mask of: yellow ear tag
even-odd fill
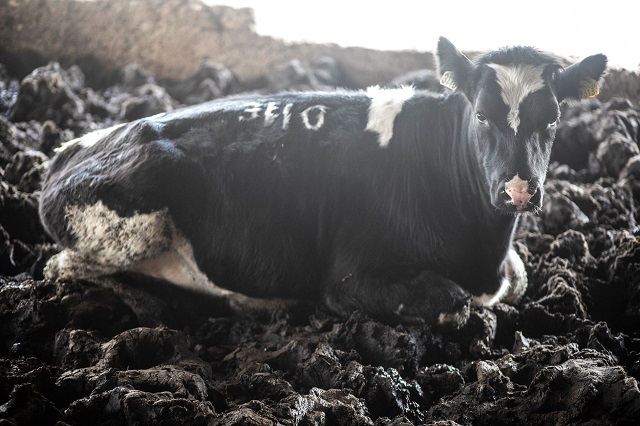
[[[441,76],[440,83],[442,85],[454,91],[457,90],[457,86],[455,82],[453,77],[453,73],[451,71],[447,71]]]
[[[578,96],[581,98],[592,98],[598,95],[600,91],[598,85],[596,81],[592,79],[587,79],[589,80],[584,80],[580,82],[580,86],[578,92]]]

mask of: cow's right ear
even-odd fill
[[[444,37],[440,37],[437,46],[437,64],[440,77],[440,83],[444,86],[454,91],[462,91],[470,100],[472,96],[470,92],[473,82],[473,78],[475,67],[472,62],[453,45],[449,40]]]

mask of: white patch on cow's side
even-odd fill
[[[371,100],[368,113],[368,120],[366,130],[374,132],[378,134],[378,142],[381,147],[387,147],[393,135],[394,124],[396,116],[400,113],[405,102],[414,96],[415,92],[414,88],[410,86],[405,86],[394,89],[383,89],[378,86],[373,86],[368,88],[366,92]]]
[[[76,238],[74,250],[89,258],[99,259],[113,265],[125,267],[133,262],[139,261],[161,251],[170,242],[169,221],[166,210],[158,211],[144,214],[140,213],[127,217],[121,217],[114,211],[108,208],[101,200],[94,204],[81,206],[72,205],[67,207],[66,212],[67,226]]]
[[[506,258],[503,265],[505,275],[501,281],[500,287],[496,293],[492,294],[484,294],[480,296],[474,296],[472,302],[472,306],[481,306],[490,307],[501,301],[509,303],[515,303],[525,293],[527,286],[527,276],[525,266],[521,258],[514,249],[510,249],[507,254]]]
[[[287,130],[288,128],[291,116],[291,109],[294,105],[291,103],[287,103],[283,109],[282,113],[283,119],[282,128],[283,130]]]
[[[146,214],[136,214],[130,217],[121,217],[104,205],[101,200],[92,205],[71,205],[66,208],[66,217],[67,227],[75,238],[75,244],[52,258],[47,264],[45,275],[49,278],[91,278],[123,271],[133,264],[161,252],[169,245],[170,239],[167,214],[165,210]]]
[[[307,129],[316,131],[320,129],[324,124],[325,116],[327,108],[323,105],[315,105],[305,109],[305,110],[300,113],[303,123]],[[310,115],[312,111],[317,111],[317,115],[315,119],[315,123],[310,123]]]
[[[496,71],[496,80],[501,88],[501,98],[509,109],[507,120],[510,126],[516,133],[520,122],[519,111],[520,105],[525,98],[530,94],[544,88],[545,84],[542,76],[544,69],[544,65],[534,65],[518,64],[510,65],[486,64]]]
[[[265,110],[264,116],[264,124],[265,126],[269,126],[275,122],[276,118],[278,118],[281,114],[277,113],[279,106],[280,105],[275,102],[269,102]]]
[[[80,137],[64,143],[54,150],[55,153],[59,153],[64,151],[70,147],[79,144],[83,148],[87,148],[92,146],[100,140],[109,135],[119,128],[125,125],[127,123],[122,123],[117,125],[106,128],[93,131],[84,135]]]
[[[166,210],[143,214],[135,214],[130,217],[122,217],[99,201],[92,205],[66,207],[67,226],[74,236],[76,241],[74,247],[66,249],[51,258],[45,269],[45,276],[49,279],[89,279],[121,272],[134,272],[165,280],[189,289],[217,296],[227,296],[233,293],[215,286],[199,269],[195,261],[191,244],[175,227]]]

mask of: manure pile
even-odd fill
[[[159,81],[139,66],[129,65],[114,84],[100,90],[86,86],[82,70],[76,66],[64,69],[54,62],[18,81],[0,67],[0,415],[0,424],[116,425],[120,424],[205,425],[283,425],[536,424],[637,424],[640,415],[640,265],[639,213],[640,195],[640,109],[627,99],[595,100],[564,106],[547,181],[542,213],[521,218],[515,243],[529,274],[529,290],[516,306],[500,304],[491,309],[474,309],[466,327],[446,332],[421,324],[385,324],[356,312],[346,319],[333,316],[320,306],[307,303],[236,314],[225,302],[192,295],[156,282],[119,275],[90,282],[51,282],[42,279],[44,262],[58,251],[38,221],[37,204],[40,185],[55,147],[91,130],[247,90],[228,68],[205,63],[197,74],[182,81]],[[266,76],[259,91],[329,89],[340,85],[340,72],[328,58],[307,69],[295,61]],[[408,76],[418,85],[433,87],[433,75],[427,72]]]

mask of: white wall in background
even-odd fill
[[[290,41],[306,41],[338,44],[342,46],[362,46],[376,49],[433,51],[438,35],[446,36],[461,50],[486,50],[508,45],[530,45],[561,55],[579,58],[595,53],[606,53],[612,66],[638,70],[640,63],[640,0],[611,1],[576,0],[443,0],[439,1],[395,0],[386,2],[333,0],[204,0],[209,4],[225,4],[235,7],[252,7],[256,13],[256,32]]]

